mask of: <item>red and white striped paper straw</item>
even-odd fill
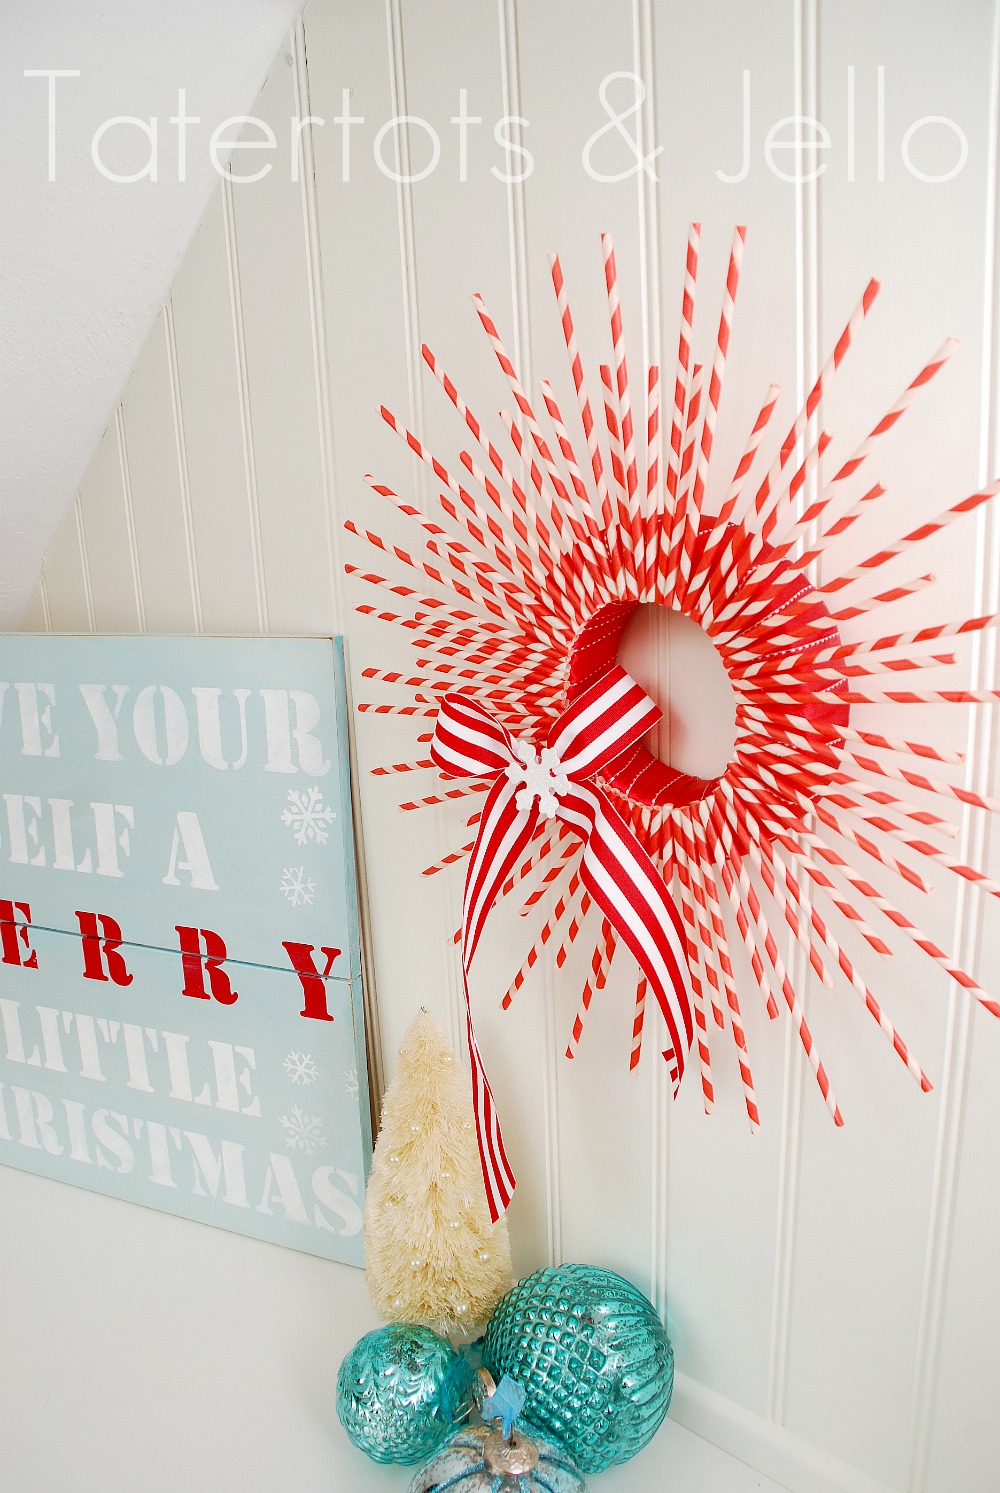
[[[737,923],[737,927],[750,961],[757,985],[761,992],[770,1019],[777,1019],[779,1012],[767,974],[746,915],[746,910],[739,894],[721,842],[717,836],[708,832],[707,809],[700,807],[700,822],[710,854],[710,861],[714,862],[720,872],[726,894]],[[714,853],[717,846],[718,854]]]
[[[675,827],[675,844],[681,845],[697,895],[707,918],[706,956],[708,960],[715,959],[718,965],[730,1017],[730,1023],[736,1049],[745,1103],[752,1134],[760,1129],[760,1118],[742,1016],[729,953],[721,907],[711,876],[705,874],[704,865],[710,858],[707,843],[699,822],[688,816],[691,834],[689,839],[686,826],[679,822]]]
[[[726,499],[717,517],[714,536],[706,544],[701,558],[695,568],[685,594],[693,615],[697,615],[699,594],[709,574],[714,572],[714,567],[725,545],[725,531],[738,506],[745,482],[757,454],[764,434],[776,407],[780,389],[777,384],[771,384],[768,390],[732,479]]]
[[[766,953],[773,968],[801,1044],[827,1108],[836,1125],[843,1125],[843,1119],[824,1066],[820,1058],[801,1004],[788,976],[762,910],[747,876],[730,831],[718,808],[714,806],[709,812],[710,822],[728,854],[738,865],[740,872],[740,885],[753,919],[761,932]]]
[[[544,568],[551,569],[554,565],[551,536],[541,516],[508,471],[499,453],[429,347],[424,344],[421,350],[425,364],[439,383],[493,468],[508,487],[520,513],[520,517],[493,484],[486,486],[485,480],[481,483],[504,518],[524,540]],[[422,443],[406,431],[407,444],[424,460]],[[461,499],[468,496],[451,484],[451,488]]]
[[[990,812],[1000,812],[1000,800],[978,794],[959,785],[950,784],[938,779],[932,779],[914,771],[888,766],[876,760],[853,751],[847,751],[847,755],[864,769],[885,778],[906,783],[933,794],[951,798],[961,803]]]
[[[609,533],[613,520],[612,507],[591,404],[587,388],[559,256],[550,256],[550,270],[573,382],[600,506],[601,515],[605,528]],[[620,551],[614,551],[616,577],[621,579],[624,566]]]
[[[861,997],[869,1011],[911,1074],[924,1092],[930,1091],[932,1086],[920,1064],[912,1057],[907,1045],[865,983],[858,975],[852,962],[814,906],[805,900],[796,878],[784,863],[768,837],[759,833],[751,816],[744,815],[733,801],[747,834],[752,834],[755,843],[762,855],[782,879],[792,897],[808,915],[820,941],[834,959],[852,987]]]
[[[820,372],[802,408],[798,413],[776,457],[754,497],[752,510],[759,516],[769,504],[774,487],[829,387],[831,381],[851,346],[857,333],[868,314],[880,289],[879,281],[871,279],[859,302],[852,312],[830,356]]]
[[[702,365],[695,362],[691,374],[678,474],[678,488],[674,510],[675,517],[669,549],[660,551],[661,560],[657,588],[660,599],[666,606],[675,606],[680,580],[682,554],[687,522],[688,500],[694,478],[694,464],[698,437],[697,424],[701,408],[704,371]]]
[[[1000,492],[1000,482],[994,482],[957,503],[936,518],[918,526],[888,548],[879,551],[819,588],[821,595],[832,595],[914,545],[922,542],[966,514],[973,511]]]
[[[878,422],[854,453],[840,468],[815,502],[802,516],[798,523],[800,529],[818,520],[840,491],[839,485],[854,474],[873,451],[879,439],[892,429],[910,407],[919,392],[931,381],[950,358],[958,344],[954,338],[948,338],[905,389],[897,401]],[[877,484],[856,502],[853,507],[824,532],[824,544],[849,528],[862,516],[871,500],[885,493],[885,488]],[[810,550],[801,557],[799,564],[805,569],[822,554],[822,546]],[[795,543],[794,538],[776,550],[773,560],[780,560],[790,553]]]
[[[599,370],[604,398],[605,425],[608,432],[612,483],[611,494],[611,506],[613,515],[612,542],[621,559],[628,595],[637,599],[640,593],[636,553],[632,536],[632,521],[628,505],[625,466],[625,456],[616,406],[612,402],[615,397],[610,366],[601,364]]]
[[[678,351],[666,479],[668,505],[666,521],[661,527],[657,566],[658,573],[662,578],[666,573],[666,560],[673,552],[678,521],[677,502],[679,490],[682,435],[685,422],[692,362],[691,358],[694,306],[699,257],[701,223],[692,223],[689,228],[686,253],[678,343]]]
[[[648,369],[647,388],[646,487],[644,504],[643,539],[640,568],[643,596],[648,602],[655,599],[653,581],[656,559],[656,531],[663,517],[660,505],[661,485],[661,472],[660,371],[658,367],[653,366]]]
[[[945,763],[961,763],[964,759],[964,753],[938,748],[929,744],[884,735],[847,726],[833,725],[799,714],[793,709],[774,713],[756,706],[741,705],[737,715],[745,711],[748,716],[759,721],[770,729],[778,728],[790,733],[802,736],[817,735],[831,741],[855,741],[873,748],[915,756]]]
[[[678,870],[685,882],[692,898],[690,910],[693,918],[692,925],[699,939],[714,1021],[718,1029],[724,1029],[725,1023],[721,1001],[722,990],[712,957],[713,949],[707,914],[707,895],[696,867],[692,862],[679,827],[675,824],[673,842]]]
[[[938,578],[932,574],[926,574],[910,581],[858,601],[831,614],[833,620],[838,622],[852,620],[858,616],[914,594],[936,584]]]
[[[802,526],[817,520],[840,491],[840,484],[852,475],[869,457],[880,439],[892,429],[912,405],[917,395],[937,374],[950,358],[958,344],[954,338],[948,338],[908,385],[895,403],[877,423],[857,449],[835,474],[815,503],[801,518]],[[867,498],[871,495],[865,495],[856,506],[825,531],[826,540],[842,533],[862,515]]]
[[[434,540],[424,540],[426,548],[442,560],[443,570],[413,556],[399,546],[389,542],[373,531],[359,528],[350,519],[344,522],[345,530],[364,540],[374,548],[390,555],[475,604],[494,616],[514,623],[518,626],[530,624],[532,616],[527,599],[523,600],[515,591],[505,585],[501,576],[478,567],[486,562],[466,563],[460,554],[444,552]]]
[[[580,541],[586,546],[603,581],[607,594],[615,596],[619,595],[612,573],[611,557],[604,532],[596,520],[592,503],[551,385],[547,380],[541,380],[540,387],[544,403],[553,427],[560,452],[566,464],[575,501],[573,508],[580,531]]]
[[[617,400],[618,421],[621,435],[625,490],[633,549],[640,563],[643,549],[642,515],[635,444],[635,434],[629,382],[626,348],[613,240],[609,232],[601,235],[612,342],[614,377],[614,389]]]
[[[640,1062],[644,1027],[648,982],[643,976],[637,983],[635,1011],[633,1021],[629,1066],[630,1072],[634,1072]]]
[[[869,882],[853,871],[849,864],[818,836],[802,826],[798,826],[796,832],[815,853],[835,866],[841,876],[880,911],[932,959],[943,967],[950,976],[994,1015],[1000,1016],[1000,1004],[983,990],[973,978],[953,963],[947,955]],[[782,838],[780,842],[787,848],[795,844]]]
[[[746,239],[746,226],[738,226],[734,232],[725,284],[700,441],[695,475],[682,543],[678,594],[682,600],[686,591],[695,552],[695,545],[705,493],[714,440],[715,429],[721,398]]]
[[[594,994],[605,988],[608,972],[616,949],[616,938],[610,922],[605,917],[602,921],[601,928],[591,961],[591,973],[584,986],[578,1011],[574,1021],[565,1055],[569,1060],[574,1058],[582,1036],[586,1019]]]
[[[895,872],[923,892],[928,893],[931,889],[924,879],[910,866],[890,856],[868,837],[844,822],[821,803],[805,794],[791,776],[777,776],[763,759],[763,754],[758,751],[752,760],[737,746],[737,752],[744,770],[767,788],[778,791],[786,800],[797,803],[801,812],[815,814],[816,818],[842,838],[855,845],[880,864]]]
[[[525,959],[503,997],[501,1004],[505,1011],[519,992],[544,950],[563,920],[572,903],[583,888],[578,870],[571,877],[564,892],[560,896],[553,910],[536,937]]]

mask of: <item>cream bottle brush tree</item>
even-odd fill
[[[473,1334],[512,1285],[510,1247],[505,1219],[491,1223],[484,1188],[474,1122],[470,1079],[453,1054],[438,1021],[423,1007],[412,1023],[400,1049],[397,1071],[386,1093],[367,1195],[365,1218],[365,1247],[368,1288],[374,1307],[384,1319],[424,1325],[444,1333]]]

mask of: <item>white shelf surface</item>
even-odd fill
[[[279,1485],[310,1493],[362,1488],[373,1493],[406,1493],[414,1469],[375,1466],[349,1444],[334,1414],[338,1364],[361,1335],[377,1324],[359,1271],[0,1166],[0,1426],[6,1487],[25,1493],[51,1493],[63,1483],[58,1471],[72,1447],[75,1493],[175,1493],[181,1486],[189,1493],[272,1493]],[[650,1446],[630,1463],[589,1480],[594,1493],[781,1493],[781,1486],[669,1420]]]

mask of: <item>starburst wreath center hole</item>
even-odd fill
[[[650,753],[666,765],[687,776],[710,782],[721,777],[732,759],[736,738],[736,695],[721,656],[702,627],[679,610],[647,602],[639,605],[623,627],[616,660],[631,674],[663,711],[663,719],[644,742]]]

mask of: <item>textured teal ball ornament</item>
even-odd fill
[[[673,1389],[673,1352],[668,1335],[650,1301],[630,1283],[610,1271],[572,1264],[538,1271],[521,1281],[499,1302],[488,1325],[483,1348],[483,1364],[497,1380],[506,1372],[526,1390],[525,1418],[542,1433],[557,1439],[586,1474],[629,1460],[650,1441],[666,1415]]]
[[[505,1440],[499,1431],[484,1426],[462,1430],[448,1442],[413,1479],[409,1493],[492,1493],[584,1493],[585,1483],[579,1469],[563,1448],[540,1436],[516,1430],[511,1440]]]
[[[449,1341],[425,1327],[393,1323],[369,1333],[359,1341],[343,1361],[337,1377],[337,1414],[351,1442],[375,1462],[413,1464],[431,1455],[443,1442],[453,1428],[453,1414],[445,1384],[459,1357]]]

